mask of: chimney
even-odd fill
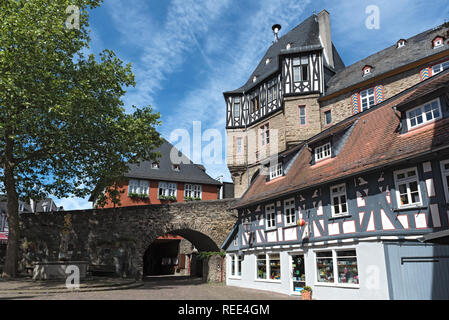
[[[324,54],[327,64],[333,68],[335,67],[334,63],[333,54],[332,39],[331,34],[330,15],[328,11],[323,10],[318,14],[319,34],[324,50]]]
[[[272,28],[275,38],[274,42],[278,42],[279,40],[279,33],[282,27],[280,26],[282,25],[276,24],[272,26]]]

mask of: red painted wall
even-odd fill
[[[145,200],[139,199],[133,199],[128,196],[128,180],[120,185],[119,190],[125,192],[121,196],[121,207],[134,206],[156,204],[167,203],[171,203],[168,201],[162,201],[158,199],[158,189],[159,181],[153,181],[153,179],[150,183],[150,193],[149,198]],[[218,186],[214,185],[202,185],[202,200],[218,200]],[[177,202],[184,202],[184,183],[178,182],[177,185]],[[113,203],[109,203],[103,208],[110,208],[114,207]]]

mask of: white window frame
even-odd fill
[[[235,254],[229,254],[230,268],[231,271],[229,279],[241,279],[242,277],[242,264],[243,260],[241,255]],[[233,264],[234,262],[234,268],[232,268]],[[240,269],[239,268],[239,261],[240,263]],[[240,275],[239,276],[239,271],[240,271]]]
[[[128,195],[132,193],[145,195],[149,195],[150,191],[150,185],[148,180],[144,180],[130,179],[128,183]]]
[[[402,40],[398,41],[398,43],[397,48],[401,48],[405,46],[405,41],[403,40]]]
[[[346,185],[347,184],[343,183],[342,184],[331,186],[330,191],[331,201],[331,205],[332,217],[338,217],[345,216],[349,215],[349,211],[347,194]],[[334,199],[336,196],[339,200],[338,207],[339,207],[340,213],[335,213],[335,206]],[[344,196],[346,201],[344,203],[346,206],[346,212],[343,212],[342,206],[343,208],[342,196]],[[342,187],[345,189],[342,191],[333,192],[334,187],[338,189]]]
[[[360,100],[362,112],[368,110],[372,107],[376,105],[375,90],[375,88],[373,87],[368,89],[367,89],[360,92]],[[363,105],[365,101],[367,105],[367,107],[363,109]],[[372,104],[370,103],[371,99],[371,97],[373,102]],[[372,93],[369,92],[372,90]],[[366,93],[366,96],[363,95]]]
[[[364,76],[370,74],[371,72],[371,68],[370,67],[366,67],[363,71],[363,74]]]
[[[444,39],[437,39],[439,40],[434,40],[433,45],[434,43],[434,49],[437,48],[442,47],[444,44]],[[439,41],[439,45],[438,43]]]
[[[202,185],[196,184],[185,184],[184,193],[184,197],[199,198],[203,199],[202,198]]]
[[[315,286],[337,287],[360,288],[360,264],[359,262],[357,248],[353,247],[347,247],[349,248],[335,249],[323,249],[314,251],[314,278]],[[357,263],[357,267],[359,283],[358,284],[338,283],[338,271],[337,256],[337,252],[341,251],[355,251],[356,255],[355,255]],[[318,280],[317,253],[320,252],[332,252],[332,260],[334,279],[334,283],[319,282]]]
[[[417,128],[429,123],[434,122],[442,118],[442,110],[440,100],[439,98],[433,100],[414,108],[406,112],[407,124],[409,130]],[[439,115],[438,117],[434,117],[430,120],[427,120],[426,113],[424,109],[425,107],[434,103],[435,102],[437,102]],[[412,126],[411,121],[410,115],[409,114],[419,109],[421,110],[422,123]],[[433,113],[432,111],[432,115],[433,117]]]
[[[266,230],[272,230],[276,229],[276,209],[274,204],[270,204],[265,207],[265,216],[266,226]]]
[[[155,162],[152,162],[151,168],[156,170],[160,168],[160,163],[157,161],[153,161]]]
[[[447,60],[443,62],[432,66],[432,76],[437,75],[437,74],[442,72],[447,69],[449,69],[449,60]]]
[[[419,177],[419,173],[417,167],[412,167],[406,169],[394,171],[394,178],[397,203],[399,209],[406,208],[410,208],[422,206],[423,200],[420,183]],[[412,182],[416,182],[417,184],[420,201],[416,203],[411,203],[411,199],[410,184]],[[407,195],[409,203],[405,205],[401,205],[401,202],[399,186],[401,184],[406,184],[407,188]],[[400,174],[404,174],[406,175],[411,171],[415,171],[416,175],[413,177],[406,177],[402,179],[398,180],[397,176]]]
[[[162,188],[163,192],[162,196],[173,196],[177,197],[177,183],[167,182],[160,181],[158,185],[158,198],[159,200],[161,195],[160,191]]]
[[[315,156],[315,161],[317,162],[331,157],[332,153],[331,143],[329,142],[327,143],[315,148],[314,152]]]
[[[443,184],[445,193],[446,203],[448,203],[449,205],[449,187],[446,176],[447,177],[449,177],[449,169],[445,169],[444,167],[449,164],[449,159],[440,162],[441,168],[441,173],[443,180]]]
[[[296,57],[292,59],[292,60],[293,82],[296,83],[310,81],[309,58],[308,56],[302,56],[300,57]],[[304,70],[307,70],[307,77],[305,77],[304,72]]]
[[[292,226],[296,225],[296,211],[295,198],[291,198],[291,199],[284,200],[284,216],[285,226]]]
[[[278,283],[282,282],[282,261],[281,254],[278,252],[267,252],[269,253],[264,253],[256,254],[255,256],[256,260],[255,267],[255,281],[264,282],[274,282]],[[279,255],[280,269],[280,279],[276,280],[272,279],[270,279],[271,270],[270,261],[270,256],[274,256],[272,255]],[[259,255],[264,255],[265,257],[266,271],[266,278],[258,278],[258,266],[257,261],[261,259],[257,259]]]
[[[275,165],[270,167],[270,180],[275,179],[279,177],[283,176],[283,163],[281,162],[279,162]]]

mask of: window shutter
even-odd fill
[[[374,103],[378,104],[383,102],[383,86],[381,85],[379,85],[375,87],[375,96],[376,102]]]
[[[359,113],[360,107],[359,99],[359,95],[358,93],[354,93],[351,98],[352,100],[353,114],[355,114]]]
[[[425,68],[421,70],[420,74],[421,78],[421,81],[423,81],[429,78],[431,73],[429,72],[431,72],[430,68]]]

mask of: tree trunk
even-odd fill
[[[13,152],[13,141],[8,138],[6,139],[5,156],[3,165],[4,173],[4,183],[7,195],[7,207],[9,231],[5,264],[2,277],[7,278],[15,278],[17,275],[19,239],[19,215],[18,210],[19,208],[18,197],[14,175]]]

